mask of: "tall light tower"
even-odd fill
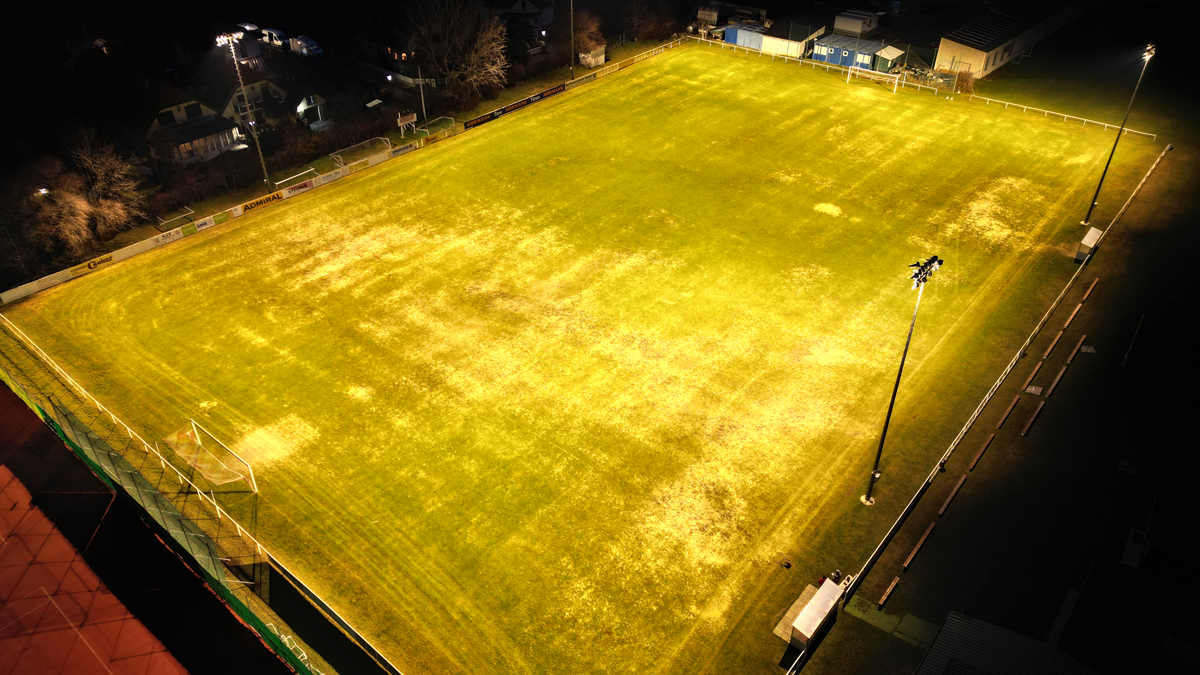
[[[905,361],[910,345],[916,318],[923,292],[924,285],[935,271],[945,262],[935,255],[927,260],[918,262],[908,266],[915,269],[911,277],[913,284],[912,288],[918,291],[918,296],[906,342],[881,435],[873,468],[870,475],[866,494],[859,498],[864,504],[870,506],[874,504],[873,487],[880,476],[879,466],[890,421],[896,399]]]
[[[569,5],[570,21],[570,66],[571,80],[574,80],[574,61],[576,57],[575,51],[574,30],[575,27],[573,17],[573,0],[571,0]]]
[[[1133,103],[1149,62],[1156,52],[1155,44],[1148,44],[1142,56],[1144,64],[1132,94],[1126,113],[1103,172],[1084,220],[1081,225],[1089,226],[1093,211],[1098,202],[1098,196],[1120,139],[1124,131]]]
[[[235,45],[243,36],[242,32],[222,34],[216,37],[217,46],[229,46],[243,99],[248,110],[250,102],[246,94],[244,83],[240,70],[236,53]],[[274,188],[268,173],[255,126],[252,121],[247,125],[250,129],[261,164],[268,193],[273,192]],[[245,125],[246,117],[244,113],[239,111],[239,116]]]

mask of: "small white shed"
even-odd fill
[[[801,649],[807,649],[810,643],[820,632],[822,628],[836,611],[836,605],[842,594],[843,590],[839,584],[827,579],[793,622],[790,643]]]
[[[1075,255],[1076,262],[1083,262],[1094,250],[1101,236],[1102,232],[1097,228],[1091,227],[1088,232],[1084,237]]]

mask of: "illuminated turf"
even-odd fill
[[[257,450],[258,536],[407,673],[697,672],[720,650],[741,659],[739,671],[773,672],[783,646],[770,634],[771,614],[795,598],[755,596],[784,553],[814,561],[859,559],[875,542],[841,535],[837,559],[808,546],[830,504],[857,502],[912,307],[905,265],[935,253],[950,261],[928,286],[909,364],[916,382],[955,377],[990,381],[996,331],[975,339],[984,322],[1027,331],[1031,305],[1005,295],[1021,278],[1062,279],[1075,268],[1057,248],[1079,239],[1078,218],[1111,142],[1111,133],[860,83],[767,60],[689,46],[446,142],[36,296],[6,312],[100,398],[148,437],[163,438],[194,416],[220,436]],[[1154,144],[1128,139],[1110,181],[1116,192],[1154,156]],[[982,390],[946,401],[926,432],[937,439],[960,424]]]

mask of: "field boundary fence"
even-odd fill
[[[848,586],[843,596],[843,604],[849,603],[864,578],[868,574],[931,485],[991,400],[1034,341],[1067,294],[1087,267],[1109,233],[1118,223],[1173,146],[1168,144],[1145,174],[1116,215],[1104,230],[1095,245],[1066,284],[985,395],[925,479],[894,523]]]
[[[402,675],[380,652],[273,555],[218,502],[216,489],[193,470],[180,468],[157,444],[148,441],[91,394],[13,322],[0,313],[0,328],[44,370],[42,379],[33,371],[0,365],[0,378],[57,434],[67,448],[113,491],[127,499],[147,524],[276,655],[301,675],[324,675],[304,654],[297,654],[288,640],[257,614],[251,605],[262,603],[285,624],[288,618],[271,604],[268,577],[270,569],[281,575],[377,666],[379,674]]]
[[[1019,108],[1024,112],[1042,112],[1045,117],[1054,116],[1067,121],[1075,120],[1082,122],[1083,128],[1089,124],[1102,127],[1106,130],[1111,128],[1120,129],[1122,125],[1101,122],[1057,112],[1011,102],[994,99],[972,94],[968,100],[972,102],[976,99],[983,100],[988,107],[991,103],[1002,104],[1006,110],[1010,108]],[[1156,140],[1156,134],[1125,128],[1122,135],[1133,134],[1143,136]]]
[[[434,119],[430,126],[447,119],[448,125],[435,132],[426,129],[424,134],[403,145],[393,145],[385,138],[389,148],[370,156],[346,164],[340,154],[377,139],[371,139],[336,152],[338,168],[233,207],[191,222],[153,237],[0,293],[0,305],[8,304],[158,247],[181,240],[187,237],[278,201],[282,201],[448,138],[546,97],[559,93],[637,63],[683,44],[683,38],[679,38],[584,76],[536,94],[521,101],[485,114],[460,126],[451,118],[446,117]],[[499,111],[504,111],[487,119],[481,119]]]

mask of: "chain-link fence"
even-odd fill
[[[334,670],[327,661],[306,649],[308,634],[317,634],[337,653],[344,672],[388,673],[399,675],[399,671],[320,598],[269,554],[248,529],[228,512],[232,508],[254,523],[258,496],[247,486],[217,490],[196,468],[177,459],[169,449],[147,441],[81,387],[17,327],[0,314],[0,379],[59,436],[69,450],[118,495],[136,504],[145,522],[273,652],[300,675],[323,675]],[[303,598],[308,605],[298,607],[297,598]],[[297,631],[301,623],[309,631]]]

